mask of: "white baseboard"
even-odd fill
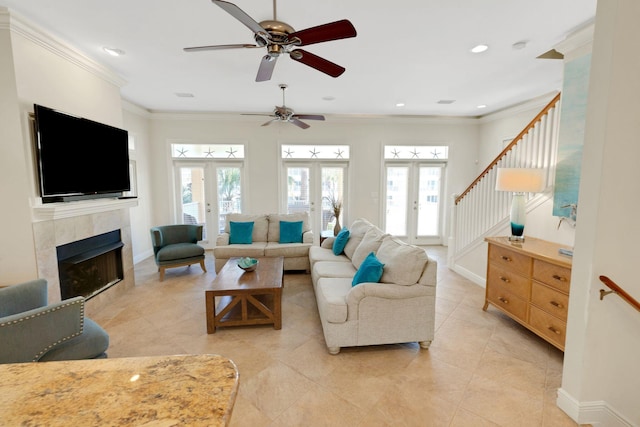
[[[480,276],[465,268],[458,265],[454,265],[451,269],[462,276],[482,287],[486,289],[486,277]]]
[[[134,264],[137,264],[142,261],[154,255],[153,250],[151,249],[149,250],[144,252],[137,255],[133,257],[133,260]]]
[[[631,427],[638,426],[638,424],[633,424],[614,409],[605,401],[580,402],[567,393],[564,389],[560,388],[558,391],[557,405],[561,409],[578,424],[591,424],[595,427],[599,426],[606,427]]]

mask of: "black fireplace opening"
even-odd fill
[[[58,262],[61,296],[62,300],[78,296],[83,296],[88,300],[124,279],[123,271],[122,254],[123,245],[120,229],[56,247]]]

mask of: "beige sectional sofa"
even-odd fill
[[[356,219],[349,229],[350,235],[342,255],[335,255],[332,250],[334,238],[328,238],[319,246],[310,247],[309,255],[312,280],[327,347],[331,354],[337,354],[342,347],[411,342],[418,342],[422,348],[428,348],[434,335],[436,281],[437,263],[429,257],[423,248],[407,244],[392,236],[385,233],[365,219]],[[352,280],[363,260],[372,251],[385,266],[379,283],[362,283],[352,287]]]
[[[284,256],[284,270],[300,270],[309,271],[309,250],[313,243],[313,233],[310,227],[308,214],[307,212],[288,214],[247,214],[233,213],[226,216],[225,231],[217,236],[216,245],[213,250],[216,273],[220,271],[226,262],[232,257],[269,257]],[[248,244],[230,244],[230,224],[232,222],[253,222],[252,242]],[[280,221],[296,222],[302,220],[302,243],[280,243]]]

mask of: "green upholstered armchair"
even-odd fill
[[[150,230],[155,259],[160,275],[160,281],[164,280],[164,273],[166,268],[170,268],[184,266],[189,266],[195,263],[199,263],[203,271],[206,273],[204,249],[196,243],[202,239],[203,231],[203,225],[181,224],[176,225],[167,225],[154,227]]]
[[[0,363],[12,363],[100,358],[106,357],[106,351],[109,345],[109,336],[100,326],[90,319],[84,316],[84,297],[76,297],[47,305],[47,282],[41,278],[32,281],[0,289]]]

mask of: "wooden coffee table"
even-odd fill
[[[273,324],[275,329],[281,329],[281,299],[283,283],[283,257],[269,257],[259,258],[258,268],[252,272],[246,272],[237,266],[238,256],[229,259],[217,275],[210,287],[205,290],[207,334],[215,333],[216,327],[250,325]],[[216,307],[215,301],[217,296],[220,300]]]

